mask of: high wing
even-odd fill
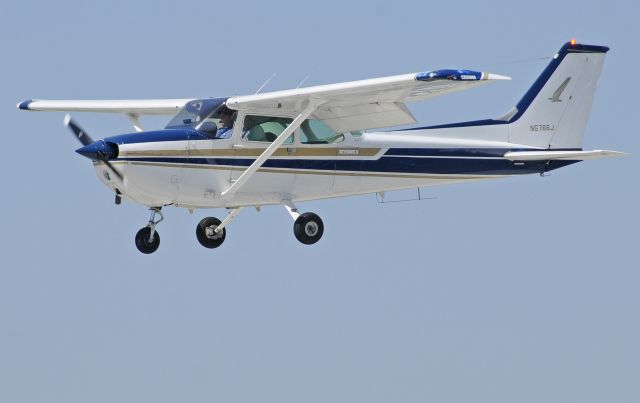
[[[120,113],[132,116],[147,115],[174,115],[188,102],[193,99],[149,99],[145,100],[30,100],[24,101],[18,104],[18,108],[22,110],[33,111],[62,111]]]
[[[417,101],[471,88],[497,80],[509,80],[509,77],[488,73],[465,70],[437,70],[432,71],[310,87],[252,95],[231,97],[226,104],[229,108],[246,111],[251,113],[269,115],[276,114],[299,114],[312,100],[322,102],[321,106],[314,111],[311,116],[321,120],[337,132],[353,131],[417,123],[415,119],[407,108],[405,102]]]
[[[488,73],[465,70],[435,70],[431,71],[310,87],[229,98],[226,103],[227,107],[255,114],[272,115],[298,115],[311,103],[321,104],[313,112],[310,117],[322,120],[336,132],[354,131],[416,123],[415,119],[404,103],[417,101],[471,88],[497,80],[509,80],[509,77]],[[121,113],[129,116],[137,130],[142,130],[137,118],[142,115],[174,115],[192,99],[151,99],[149,100],[27,100],[18,104],[18,109],[30,111],[100,112],[109,113]]]

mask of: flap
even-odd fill
[[[404,104],[398,102],[394,103],[376,103],[347,105],[341,106],[339,105],[319,108],[314,114],[316,118],[321,120],[338,133],[368,129],[373,128],[395,126],[416,123],[416,120]]]

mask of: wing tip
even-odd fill
[[[16,107],[20,110],[31,110],[29,107],[34,101],[30,99],[18,103]]]
[[[500,74],[489,73],[485,73],[487,77],[488,80],[511,80],[512,78],[508,76],[498,75]]]
[[[473,81],[496,80],[511,80],[511,77],[491,73],[460,69],[443,69],[437,70],[415,73],[415,80],[420,81],[450,80],[461,81]]]

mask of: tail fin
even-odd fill
[[[608,47],[576,44],[572,41],[564,45],[512,111],[504,119],[509,121],[509,142],[548,149],[581,149],[583,137],[597,82]]]

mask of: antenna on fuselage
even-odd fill
[[[256,94],[258,94],[277,74],[277,72],[274,72],[258,89],[255,93]]]

